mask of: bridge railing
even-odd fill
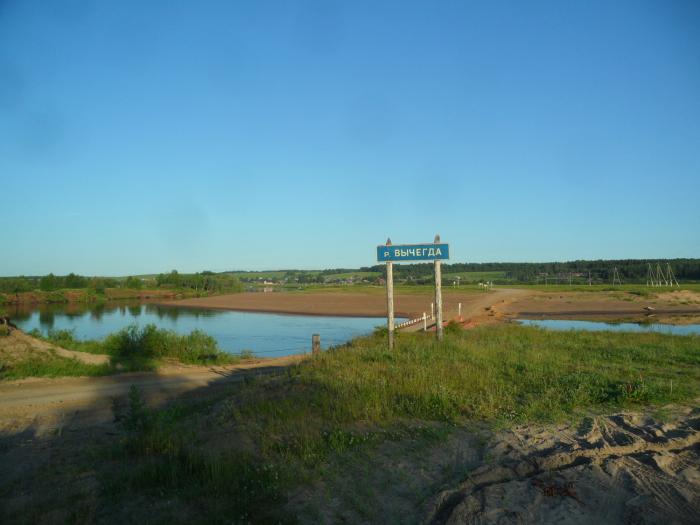
[[[429,322],[433,321],[436,317],[433,315],[428,315],[424,314],[423,316],[405,321],[396,325],[394,328],[399,329],[414,325],[424,321]]]

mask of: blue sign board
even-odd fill
[[[422,261],[444,260],[449,259],[449,244],[431,244],[389,245],[383,245],[377,246],[377,260],[381,262]]]

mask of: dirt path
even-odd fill
[[[302,355],[252,361],[233,366],[217,367],[204,367],[177,365],[167,366],[154,373],[132,373],[101,377],[76,377],[54,379],[34,378],[0,383],[0,432],[16,431],[31,425],[42,431],[54,429],[70,418],[72,428],[112,421],[112,399],[127,395],[132,385],[137,386],[149,404],[156,404],[185,393],[208,387],[216,387],[244,380],[246,376],[277,372],[303,359]]]
[[[500,322],[509,317],[502,310],[513,302],[527,296],[533,292],[527,290],[499,288],[481,294],[473,295],[463,300],[462,305],[462,314],[460,319],[458,304],[452,303],[446,303],[444,311],[444,322],[454,320],[462,323],[465,328],[471,328],[482,325]],[[422,322],[402,329],[406,331],[417,331],[422,330]],[[427,324],[429,328],[434,328],[435,322]]]

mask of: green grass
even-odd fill
[[[325,274],[324,278],[329,280],[336,279],[347,279],[351,278],[356,279],[373,279],[382,275],[380,272],[364,271],[355,271],[353,272],[349,272],[330,274]]]
[[[11,380],[22,379],[28,377],[53,377],[76,376],[102,376],[112,374],[116,372],[115,368],[110,364],[97,365],[84,363],[75,359],[71,359],[49,354],[40,356],[35,355],[28,359],[22,360],[8,365],[0,363],[0,380]]]
[[[323,447],[324,433],[340,431],[351,432],[359,426],[386,427],[406,419],[455,423],[471,420],[502,422],[556,421],[566,419],[579,410],[610,409],[638,404],[671,402],[690,398],[700,393],[700,337],[579,331],[557,332],[518,326],[499,326],[449,333],[442,345],[426,334],[400,334],[396,350],[390,353],[379,336],[360,339],[345,348],[323,353],[292,370],[288,377],[261,387],[247,387],[231,413],[236,420],[253,421],[261,433],[254,438],[271,450],[283,448],[303,454]],[[274,437],[284,435],[283,442]]]
[[[444,279],[454,280],[460,277],[462,283],[472,282],[475,283],[487,281],[493,281],[503,279],[506,277],[506,272],[498,271],[473,271],[471,272],[450,272],[442,274]]]
[[[121,484],[156,494],[189,487],[179,496],[201,508],[212,504],[223,513],[222,498],[231,498],[234,511],[246,516],[257,514],[262,521],[281,519],[272,507],[257,500],[231,496],[230,488],[249,485],[272,502],[282,502],[281,492],[320,475],[328,461],[357,449],[370,449],[387,440],[414,443],[427,439],[442,439],[451,428],[476,423],[495,427],[517,423],[570,421],[622,408],[656,406],[695,399],[700,392],[700,336],[571,331],[561,332],[511,325],[499,325],[466,331],[450,326],[441,345],[430,334],[399,334],[395,351],[387,351],[384,337],[378,334],[353,341],[347,345],[312,357],[277,377],[248,380],[231,394],[208,407],[187,411],[176,405],[161,411],[144,411],[136,399],[133,410],[143,422],[130,424],[129,437],[120,457],[136,461],[140,468],[125,467]],[[207,433],[236,436],[218,450],[207,443]],[[212,503],[212,495],[219,495],[218,503]],[[254,443],[252,449],[239,443]]]

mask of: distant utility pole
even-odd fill
[[[657,279],[660,287],[662,285],[662,281],[663,281],[663,285],[668,285],[668,281],[666,276],[663,271],[660,264],[658,262],[656,268]]]
[[[655,282],[655,278],[654,273],[652,269],[651,263],[648,263],[647,280],[647,286],[649,286],[653,287],[656,285]]]
[[[679,287],[679,284],[677,280],[670,264],[671,263],[667,263],[667,271],[666,271],[668,278],[669,286],[673,286],[675,282],[675,287]]]
[[[618,271],[617,267],[614,267],[613,276],[612,286],[615,286],[615,282],[617,281],[619,285],[622,285],[621,279]]]

